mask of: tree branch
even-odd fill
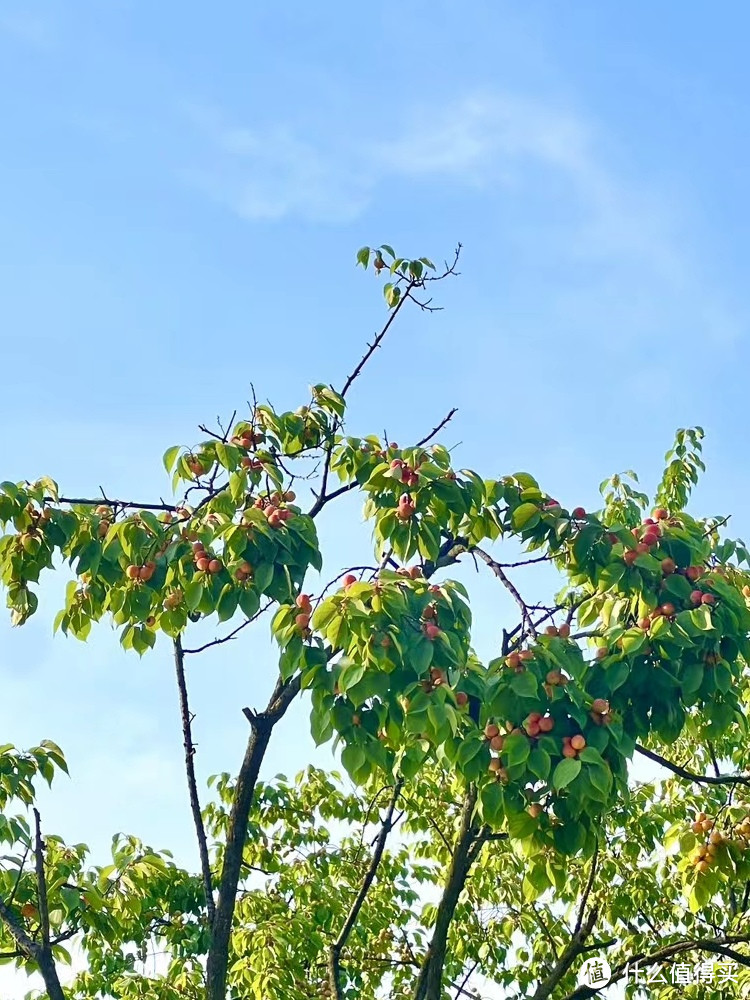
[[[621,963],[614,969],[608,985],[613,985],[627,976],[631,966],[644,967],[662,964],[678,955],[693,951],[703,951],[724,956],[746,967],[750,967],[750,958],[729,947],[733,944],[746,943],[750,940],[750,936],[733,936],[713,940],[701,939],[690,939],[676,942],[650,954],[641,953],[629,957],[626,962]],[[599,995],[601,989],[583,985],[566,996],[563,1000],[588,1000]]]
[[[421,447],[425,445],[441,431],[449,422],[459,409],[457,407],[453,407],[449,412],[426,436],[416,443],[415,447]]]
[[[583,894],[576,923],[574,929],[574,934],[578,934],[581,930],[584,920],[585,912],[589,897],[596,877],[599,853],[599,844],[597,843],[592,858],[588,881]]]
[[[213,894],[213,882],[208,850],[205,828],[203,821],[194,765],[195,747],[192,737],[192,725],[193,717],[190,711],[184,665],[184,653],[179,635],[174,641],[174,658],[179,698],[186,772],[190,804],[198,845],[209,928],[214,923],[215,905]]]
[[[474,823],[474,814],[477,798],[476,786],[470,785],[465,792],[458,836],[453,852],[450,866],[440,902],[438,906],[434,932],[421,968],[413,1000],[440,1000],[442,989],[443,970],[445,961],[448,932],[471,866],[477,852],[472,853],[472,847],[480,837],[480,833]]]
[[[636,744],[635,749],[638,753],[657,763],[682,778],[696,783],[714,785],[741,785],[750,786],[750,775],[701,775],[686,769],[664,758],[639,744]]]
[[[529,607],[523,599],[517,589],[505,574],[501,565],[497,562],[485,551],[478,547],[474,547],[470,550],[480,557],[510,593],[520,608],[524,625],[522,630],[521,641],[527,633],[536,638],[537,632],[529,612]]]
[[[5,925],[17,945],[20,953],[17,957],[23,957],[36,963],[43,980],[49,1000],[66,1000],[58,975],[50,944],[46,877],[44,870],[44,844],[41,833],[41,820],[38,810],[34,808],[36,830],[35,843],[35,856],[38,898],[42,939],[41,943],[34,941],[27,933],[23,925],[9,906],[0,898],[0,919]]]
[[[340,394],[344,398],[352,385],[361,373],[367,363],[379,347],[406,301],[410,298],[410,293],[419,282],[410,280],[395,307],[391,310],[388,319],[381,330],[375,337],[365,353],[353,371],[347,378]]]
[[[283,716],[301,688],[301,679],[299,675],[286,683],[279,677],[265,712],[255,713],[246,708],[242,710],[251,725],[251,732],[234,791],[213,923],[206,969],[206,1000],[226,1000],[226,985],[232,922],[238,890],[249,817],[259,773],[274,727]]]
[[[374,880],[384,852],[386,841],[393,827],[393,816],[403,784],[403,779],[399,779],[396,783],[376,841],[371,861],[359,891],[350,909],[340,933],[329,949],[328,969],[330,990],[335,1000],[344,1000],[340,980],[340,959],[342,951],[354,926]]]
[[[598,917],[598,909],[593,907],[581,925],[577,926],[569,943],[556,963],[551,973],[547,979],[540,983],[531,1000],[546,1000],[564,977],[583,950],[585,942],[592,930]]]

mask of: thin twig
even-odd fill
[[[443,429],[458,411],[458,407],[453,407],[449,412],[426,436],[416,443],[415,447],[421,447],[425,445]]]

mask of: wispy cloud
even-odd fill
[[[189,111],[190,120],[207,142],[201,163],[182,171],[182,178],[246,219],[277,220],[289,216],[299,216],[317,222],[344,222],[353,219],[365,208],[370,195],[371,181],[364,185],[355,168],[353,150],[319,146],[297,135],[288,127],[281,125],[263,129],[254,129],[229,121],[217,110],[191,107]]]
[[[328,134],[324,128],[317,128],[314,142],[285,126],[254,130],[232,121],[216,109],[190,108],[190,118],[203,140],[202,163],[183,172],[183,177],[248,220],[299,217],[332,224],[350,221],[367,208],[383,185],[404,179],[449,179],[455,187],[485,189],[539,187],[539,170],[547,172],[552,183],[569,185],[565,196],[578,204],[581,247],[604,251],[616,242],[619,252],[649,247],[649,254],[662,253],[661,267],[668,270],[676,265],[662,236],[654,241],[654,226],[661,227],[665,216],[663,205],[657,213],[655,200],[627,188],[603,160],[595,128],[576,112],[539,101],[496,92],[470,94],[443,107],[427,105],[400,122],[394,133],[364,140]]]
[[[699,278],[703,271],[683,233],[690,220],[685,205],[675,204],[673,193],[629,175],[610,148],[612,138],[599,126],[568,106],[496,91],[471,93],[444,106],[428,105],[413,110],[388,131],[366,138],[315,123],[314,140],[286,125],[253,130],[213,109],[190,109],[191,121],[202,141],[201,163],[182,174],[185,180],[247,220],[303,219],[324,224],[349,223],[368,208],[386,187],[411,182],[440,185],[441,198],[475,190],[488,200],[510,196],[525,208],[524,225],[516,225],[507,237],[529,248],[535,241],[550,261],[557,255],[583,277],[585,265],[598,264],[595,302],[590,279],[584,289],[563,283],[555,290],[558,315],[570,317],[570,323],[600,327],[602,314],[622,318],[624,288],[628,288],[627,323],[642,330],[664,321],[664,310],[655,306],[662,290],[678,310],[699,321],[700,327],[724,343],[736,340],[741,325],[731,319],[731,312]]]

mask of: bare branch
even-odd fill
[[[449,412],[426,436],[416,443],[415,447],[421,447],[425,445],[437,435],[449,422],[458,411],[458,407],[453,407]]]
[[[750,786],[750,775],[700,775],[670,761],[638,744],[634,747],[638,753],[659,764],[680,777],[695,783],[713,785],[741,785]]]
[[[183,655],[195,655],[215,646],[225,643],[234,639],[242,630],[262,616],[274,603],[271,599],[250,618],[244,621],[224,637],[218,637],[197,648],[183,650]]]
[[[523,622],[523,627],[521,635],[521,641],[527,633],[536,638],[537,632],[531,617],[529,607],[523,599],[515,586],[506,575],[501,565],[497,562],[485,551],[478,547],[474,547],[470,550],[480,557],[510,593],[520,608]]]
[[[451,863],[437,911],[433,935],[421,968],[413,1000],[440,1000],[448,934],[458,902],[476,853],[471,851],[481,834],[474,824],[474,814],[477,798],[476,786],[471,785],[465,791],[458,836],[452,854]]]
[[[579,934],[583,925],[585,913],[589,898],[595,881],[597,870],[599,855],[599,844],[597,842],[591,862],[589,877],[582,897],[578,915],[574,930],[574,935]]]
[[[340,980],[340,960],[342,951],[355,925],[362,907],[374,880],[384,852],[386,841],[393,827],[393,816],[403,784],[403,779],[399,779],[394,787],[390,801],[377,838],[371,861],[359,891],[350,909],[341,931],[329,949],[329,982],[333,997],[337,1000],[342,1000],[343,996]]]
[[[215,905],[213,895],[213,882],[206,837],[196,779],[194,764],[195,747],[192,737],[192,725],[193,717],[190,711],[184,665],[184,654],[179,636],[174,641],[174,656],[182,725],[185,766],[188,785],[190,805],[198,844],[207,914],[209,926],[214,923]]]

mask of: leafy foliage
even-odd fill
[[[197,877],[129,836],[114,839],[111,865],[90,866],[86,845],[67,846],[8,809],[34,805],[34,782],[66,767],[60,749],[48,741],[26,753],[0,747],[0,835],[10,850],[0,868],[0,951],[11,961],[42,973],[50,997],[63,997],[55,971],[73,941],[87,961],[70,988],[70,997],[219,998],[319,996],[437,1000],[480,976],[503,987],[508,997],[591,996],[576,990],[576,966],[595,947],[607,950],[615,979],[624,979],[631,954],[659,968],[682,953],[703,951],[749,966],[750,807],[747,744],[750,577],[745,543],[720,537],[726,519],[696,516],[685,509],[703,466],[701,428],[678,430],[651,515],[633,471],[602,483],[603,510],[567,509],[525,471],[494,478],[459,467],[434,432],[412,446],[347,434],[347,393],[407,301],[429,310],[421,295],[440,275],[428,258],[406,260],[386,245],[359,251],[358,263],[390,278],[383,288],[389,319],[341,390],[320,382],[294,412],[260,403],[192,446],[170,446],[162,460],[180,497],[173,504],[67,498],[50,479],[0,485],[0,574],[14,626],[37,611],[39,579],[64,564],[71,576],[55,628],[83,641],[102,618],[115,623],[123,646],[142,655],[164,637],[175,646],[187,773],[202,870]],[[222,643],[268,612],[279,651],[278,678],[267,710],[246,712],[252,733],[239,776],[221,775],[201,812],[192,764],[191,717],[184,674],[185,637],[196,621],[226,623]],[[353,787],[312,768],[294,781],[257,782],[272,730],[301,691],[310,693],[312,736],[319,745],[334,740]],[[305,591],[307,575],[324,567],[315,520],[338,496],[359,491],[373,535],[373,565],[337,576],[315,596]],[[519,607],[494,657],[483,663],[472,646],[471,597],[449,570],[469,558],[483,564]],[[522,552],[515,565],[547,564],[559,574],[560,593],[545,607],[525,601],[497,554],[505,543]],[[630,763],[636,752],[667,768],[670,780],[634,784]],[[296,493],[310,486],[314,495],[307,510]]]

